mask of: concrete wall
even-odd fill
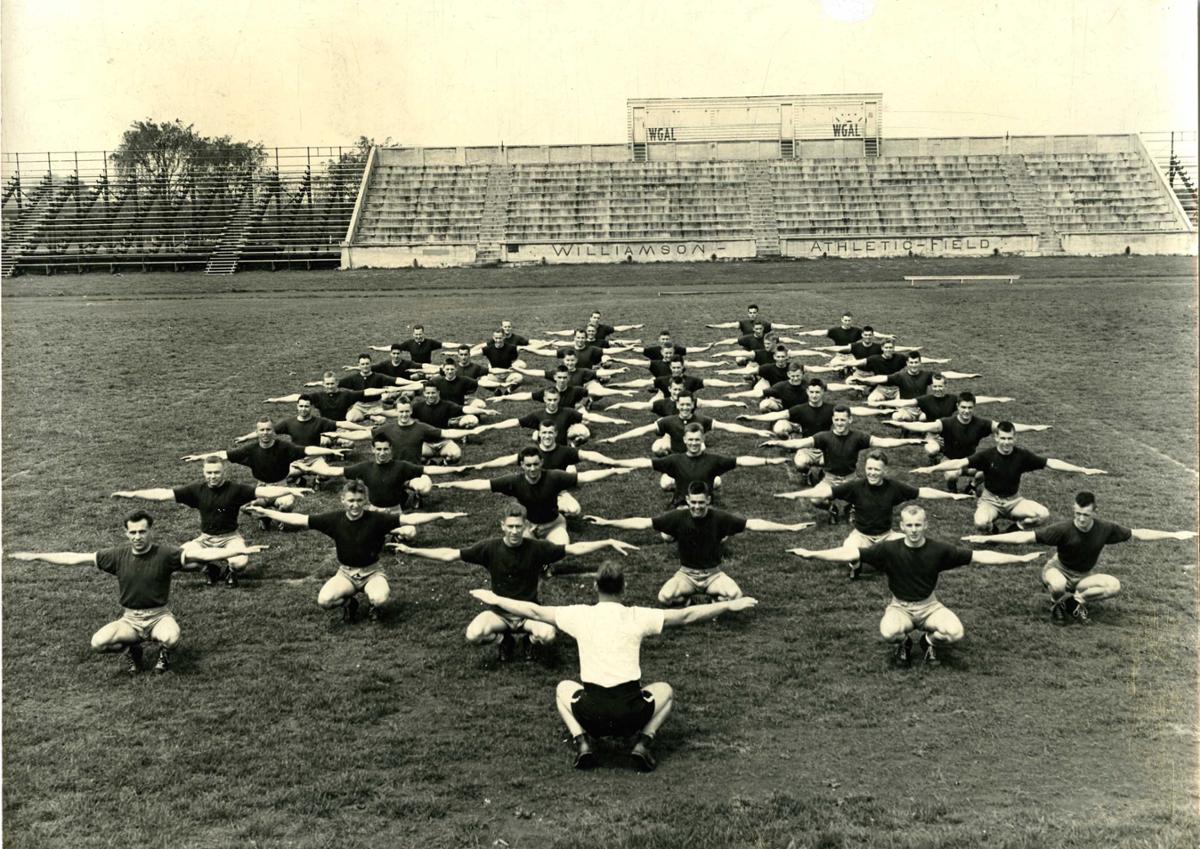
[[[915,256],[946,257],[989,256],[997,249],[1003,254],[1035,254],[1038,249],[1038,236],[1031,234],[1011,234],[989,235],[950,234],[939,236],[903,236],[853,237],[813,237],[780,239],[782,256],[793,258],[819,258],[823,256],[855,259],[906,256],[911,252]]]
[[[1078,233],[1061,235],[1064,252],[1074,255],[1102,256],[1123,254],[1128,246],[1134,255],[1197,255],[1197,244],[1195,232],[1173,232],[1161,233],[1131,232],[1110,234],[1090,234]]]
[[[508,263],[540,263],[544,261],[549,264],[618,263],[631,261],[639,263],[650,262],[694,262],[710,260],[714,254],[719,259],[745,259],[755,257],[757,248],[754,240],[720,241],[665,240],[661,241],[615,242],[597,242],[591,243],[573,242],[507,245],[502,248],[501,261]]]
[[[459,267],[472,265],[476,259],[476,245],[434,245],[371,247],[343,246],[341,254],[341,269],[370,268],[411,268],[415,259],[421,267]]]
[[[1132,151],[1138,149],[1136,135],[1096,135],[986,137],[904,138],[883,138],[881,151],[884,156],[943,156],[1104,152]],[[632,148],[625,144],[602,145],[563,145],[496,147],[399,148],[381,149],[379,165],[397,165],[536,164],[554,162],[632,162]],[[647,156],[652,161],[760,160],[780,158],[778,141],[703,141],[647,144]],[[801,140],[796,143],[796,158],[855,158],[863,156],[863,142],[860,138],[830,140]]]

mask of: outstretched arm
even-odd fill
[[[14,552],[8,555],[11,559],[28,562],[33,561],[41,561],[56,565],[72,566],[83,565],[96,565],[96,553],[50,552]]]
[[[772,431],[754,428],[723,421],[713,420],[713,430],[720,430],[734,433],[764,437],[769,438],[773,436]]]
[[[774,497],[790,500],[808,499],[819,500],[832,498],[832,487],[827,483],[823,481],[813,486],[795,491],[780,493],[776,493]]]
[[[775,439],[769,439],[761,443],[761,447],[780,447],[790,449],[795,449],[808,448],[813,446],[815,441],[813,437],[803,437],[801,438],[783,440]]]
[[[815,522],[779,523],[768,520],[753,518],[749,518],[746,522],[746,530],[757,532],[798,532],[814,526]]]
[[[935,465],[915,468],[912,471],[913,474],[932,474],[941,471],[951,471],[966,468],[969,462],[969,458],[962,458],[958,459],[949,459]]]
[[[621,466],[625,464],[622,461],[612,458],[600,452],[589,450],[578,450],[579,459],[595,463],[599,463],[614,466]]]
[[[300,497],[313,492],[313,488],[301,487],[296,487],[277,485],[259,485],[255,487],[255,496],[259,498],[267,498],[274,499],[282,496],[289,495]]]
[[[757,600],[752,597],[745,596],[737,599],[692,606],[680,609],[670,609],[664,611],[664,626],[680,626],[702,622],[712,619],[725,612],[734,612],[750,609],[757,605]]]
[[[990,535],[986,534],[971,534],[961,537],[962,541],[974,544],[985,545],[1006,545],[1033,544],[1036,540],[1035,531],[1013,531],[1005,533]]]
[[[581,472],[577,474],[577,480],[579,484],[595,482],[609,477],[628,474],[633,470],[623,466],[615,466],[609,468],[592,470]]]
[[[913,433],[940,433],[942,430],[942,425],[940,420],[936,420],[931,422],[908,422],[888,420],[883,423]]]
[[[829,562],[848,563],[859,562],[859,549],[852,546],[841,546],[834,548],[819,550],[813,550],[802,548],[789,549],[788,552],[803,558]]]
[[[270,547],[266,545],[248,545],[242,540],[231,543],[219,548],[195,548],[189,547],[183,549],[183,560],[185,564],[213,562],[239,556],[259,553]]]
[[[1015,423],[1014,421],[1014,432],[1039,432],[1051,429],[1052,425],[1042,424],[1031,424]]]
[[[216,450],[214,451],[195,453],[182,456],[180,459],[185,462],[194,462],[204,460],[211,458],[228,459],[228,453],[224,450]]]
[[[1186,540],[1196,538],[1197,533],[1193,531],[1167,531],[1138,528],[1132,530],[1132,539],[1136,541]]]
[[[453,562],[461,559],[461,550],[452,548],[415,548],[403,543],[396,543],[391,546],[398,552],[422,558],[444,562]]]
[[[789,462],[789,458],[779,457],[768,458],[751,455],[743,455],[735,458],[735,462],[738,467],[758,467],[772,465],[780,465]]]
[[[918,445],[923,444],[924,440],[920,438],[886,437],[881,437],[872,435],[870,438],[870,446],[882,448],[897,447],[905,445]]]
[[[594,515],[586,515],[582,518],[597,525],[611,527],[628,530],[645,530],[652,529],[653,526],[651,517],[633,517],[622,519],[606,519],[602,517]]]
[[[617,435],[598,440],[597,444],[608,444],[637,437],[657,430],[657,421],[646,425],[632,429]]]
[[[539,621],[555,626],[556,622],[553,607],[539,605],[531,602],[520,601],[499,596],[489,590],[476,589],[469,591],[471,595],[485,604],[500,608],[509,614]]]
[[[1076,473],[1082,474],[1086,476],[1101,475],[1107,474],[1106,470],[1079,466],[1054,458],[1048,458],[1046,464],[1046,468],[1057,471]]]
[[[276,520],[281,524],[307,530],[309,526],[309,518],[307,514],[274,510],[257,505],[249,505],[244,508],[246,512],[258,517]]]
[[[170,488],[148,488],[146,489],[124,491],[114,491],[110,497],[135,498],[154,501],[175,501],[174,490]]]
[[[742,421],[752,421],[771,422],[783,420],[788,418],[789,414],[787,410],[781,410],[777,411],[757,414],[740,414],[735,416],[735,420]]]
[[[587,422],[596,423],[629,424],[629,421],[618,418],[606,416],[588,411],[584,411],[582,415],[583,421]]]
[[[456,489],[468,491],[479,491],[481,492],[490,491],[491,483],[490,479],[466,479],[468,480],[449,481],[433,484],[433,489]]]
[[[980,550],[975,550],[972,555],[971,563],[985,565],[1002,565],[1028,562],[1038,559],[1041,555],[1041,551],[1018,555],[1012,555],[999,552]]]
[[[943,490],[930,487],[918,487],[918,498],[926,500],[964,500],[972,498],[970,495],[950,492]]]
[[[629,551],[637,551],[638,547],[620,540],[610,538],[603,540],[571,543],[565,546],[566,554],[573,556],[580,556],[600,551],[607,548],[611,548],[626,557]]]
[[[300,399],[300,393],[294,393],[289,395],[269,398],[265,399],[265,403],[294,403]],[[255,434],[251,434],[252,437]]]

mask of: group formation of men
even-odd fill
[[[654,344],[617,336],[644,325],[608,325],[594,312],[585,326],[526,339],[506,320],[479,345],[439,342],[417,324],[406,342],[370,347],[388,354],[379,364],[366,352],[341,377],[332,369],[297,393],[267,400],[295,404],[295,414],[281,420],[263,416],[228,449],[197,452],[182,459],[202,462],[202,480],[187,485],[116,491],[114,497],[176,502],[198,510],[201,534],[181,547],[152,542],[153,516],[140,509],[124,519],[128,544],[91,553],[17,552],[15,559],[95,566],[117,577],[123,615],[92,636],[97,651],[124,651],[129,672],[140,670],[144,643],[158,643],[155,672],[166,672],[181,632],[167,605],[172,573],[202,566],[208,583],[233,586],[263,545],[248,545],[238,529],[241,514],[257,517],[262,530],[316,530],[333,540],[339,568],[319,589],[317,603],[353,622],[365,602],[367,619],[378,619],[392,592],[381,559],[389,546],[404,557],[475,564],[488,571],[491,589],[472,592],[487,607],[466,626],[467,641],[498,646],[501,660],[511,658],[519,636],[540,647],[566,632],[578,642],[582,682],[565,681],[558,687],[558,709],[572,736],[577,768],[596,763],[596,736],[634,736],[630,753],[638,769],[654,769],[653,738],[672,708],[673,690],[665,683],[641,684],[640,641],[668,626],[697,622],[756,604],[722,568],[724,539],[743,532],[797,533],[813,521],[777,522],[713,506],[734,471],[790,463],[807,485],[774,497],[808,502],[828,522],[848,521],[850,532],[836,549],[788,549],[802,558],[845,563],[853,580],[867,564],[885,574],[891,597],[878,628],[901,666],[917,655],[936,664],[940,648],[963,638],[963,623],[935,595],[939,573],[967,564],[1028,563],[1040,553],[1006,554],[931,539],[922,500],[975,500],[974,531],[961,541],[978,545],[1047,545],[1056,550],[1042,571],[1053,622],[1089,622],[1088,605],[1119,593],[1118,579],[1094,570],[1103,547],[1126,540],[1190,539],[1194,532],[1132,529],[1098,518],[1096,496],[1084,490],[1075,495],[1072,520],[1047,525],[1051,511],[1019,493],[1022,475],[1044,469],[1090,475],[1105,473],[1017,446],[1016,433],[1048,428],[977,416],[976,405],[1012,402],[1010,397],[947,392],[947,381],[977,379],[979,374],[925,368],[936,360],[844,315],[833,329],[808,330],[767,321],[752,304],[744,318],[707,327],[738,330],[739,335],[700,346],[680,346],[665,329]],[[653,530],[677,545],[678,569],[658,590],[659,609],[623,605],[624,574],[617,562],[605,561],[596,572],[597,603],[550,608],[539,603],[540,581],[554,574],[588,569],[561,561],[610,549],[624,556],[638,547],[616,538],[571,542],[568,519],[624,531]],[[421,511],[422,501],[453,490],[497,493],[509,498],[496,535],[455,548],[413,546],[418,524],[467,517],[463,511]],[[669,503],[659,515],[610,518],[585,512],[572,491],[651,468]],[[529,430],[530,444],[514,453],[465,463],[464,446],[485,441],[485,433],[513,428]],[[943,474],[942,487],[915,486],[889,474],[888,448],[920,445],[930,463],[910,470],[916,476]],[[763,449],[786,448],[783,454],[724,454],[707,450],[712,431],[759,438]],[[298,499],[340,478],[340,509],[311,514],[296,511]],[[653,436],[645,456],[616,457],[581,445],[607,446]],[[615,411],[651,411],[654,421],[592,440],[592,428],[629,425]],[[855,428],[855,418],[879,417],[903,436],[880,436]],[[229,479],[229,463],[248,467],[254,486]],[[498,407],[533,403],[527,414],[503,419]],[[474,479],[454,476],[513,466],[516,472]],[[363,441],[371,456],[336,466]],[[758,407],[723,420],[700,412]],[[533,356],[549,360],[551,368],[530,367]],[[824,347],[803,344],[813,336],[829,340]]]

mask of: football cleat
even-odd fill
[[[923,635],[919,645],[923,654],[923,659],[925,663],[936,665],[940,662],[937,656],[934,645],[929,639],[927,635]]]
[[[913,644],[911,636],[906,636],[901,643],[897,644],[895,656],[896,661],[899,665],[907,667],[911,665]]]
[[[158,674],[162,674],[169,671],[170,665],[167,647],[161,647],[159,653],[157,660],[153,668],[154,673]]]
[[[594,749],[594,741],[587,733],[576,736],[572,741],[575,752],[573,762],[574,768],[580,770],[592,769],[597,763],[598,757]]]
[[[501,637],[498,644],[498,660],[503,663],[511,661],[514,653],[516,642],[515,638],[512,633],[506,631]]]
[[[1076,602],[1072,615],[1076,621],[1082,624],[1091,624],[1092,620],[1089,615],[1086,605],[1081,602]]]
[[[639,734],[637,740],[630,753],[635,769],[641,772],[651,772],[656,768],[657,762],[651,750],[650,745],[653,739],[643,734]]]
[[[129,645],[126,651],[126,672],[130,675],[137,675],[141,669],[141,663],[143,655],[143,650],[140,643],[134,643]]]

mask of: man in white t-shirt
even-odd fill
[[[664,626],[676,626],[709,620],[724,612],[745,610],[758,604],[752,597],[669,610],[624,606],[620,600],[624,590],[624,574],[619,564],[607,563],[598,568],[595,583],[598,596],[597,604],[551,607],[501,597],[488,590],[473,590],[470,595],[509,614],[544,622],[577,639],[582,684],[569,679],[558,684],[555,701],[561,717],[572,735],[575,768],[587,769],[597,765],[594,737],[637,737],[630,754],[638,771],[651,772],[657,764],[651,749],[653,737],[672,711],[674,694],[667,682],[641,683],[640,646],[644,637],[660,634]]]

